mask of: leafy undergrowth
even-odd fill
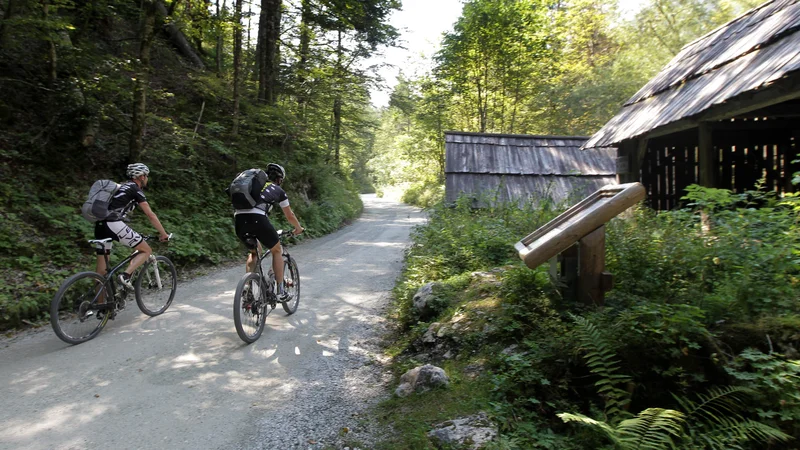
[[[662,213],[639,209],[625,219],[614,219],[607,225],[607,267],[615,276],[615,288],[606,295],[605,308],[587,307],[561,295],[543,267],[531,271],[503,250],[537,227],[553,212],[527,213],[527,226],[509,209],[474,210],[462,207],[435,209],[429,222],[414,231],[414,245],[407,251],[405,272],[395,287],[395,307],[391,315],[397,328],[387,344],[396,377],[425,362],[443,367],[451,378],[450,388],[389,400],[380,407],[378,415],[393,432],[384,448],[434,448],[426,436],[435,424],[485,410],[500,429],[500,437],[487,448],[504,449],[555,448],[559,449],[638,448],[644,441],[648,448],[796,448],[800,432],[800,310],[798,211],[793,198],[777,200],[756,192],[738,195],[699,188],[688,197],[710,214],[705,222],[694,209]],[[411,300],[418,287],[433,281],[434,300],[426,311],[416,311]]]
[[[381,404],[376,412],[379,422],[388,429],[389,437],[377,448],[384,449],[420,449],[433,448],[426,435],[434,425],[457,417],[470,415],[490,408],[492,380],[487,363],[491,358],[488,348],[483,346],[486,335],[483,331],[497,315],[498,301],[494,284],[481,277],[459,276],[437,285],[436,293],[450,306],[438,316],[439,321],[433,324],[437,338],[435,342],[425,342],[424,336],[432,324],[423,321],[403,334],[399,329],[388,344],[388,352],[394,356],[394,372],[398,379],[406,371],[423,364],[430,363],[441,367],[448,373],[450,387],[402,398],[396,397]]]
[[[335,230],[357,217],[363,208],[354,181],[330,162],[324,139],[313,133],[285,108],[263,106],[247,83],[241,97],[242,118],[237,135],[233,135],[230,80],[205,71],[189,71],[165,40],[155,39],[151,57],[153,70],[147,95],[146,129],[140,154],[130,148],[133,54],[139,54],[136,33],[140,16],[128,9],[118,10],[106,4],[116,12],[114,26],[99,34],[92,26],[82,32],[84,46],[59,49],[59,78],[51,84],[39,58],[29,58],[32,50],[23,45],[2,48],[0,59],[6,83],[0,83],[0,236],[0,330],[47,322],[50,301],[63,279],[75,272],[94,269],[95,259],[87,240],[93,238],[93,226],[82,218],[78,211],[95,179],[123,180],[128,162],[145,162],[152,170],[146,194],[151,207],[174,240],[167,245],[155,244],[154,250],[171,258],[181,272],[244,257],[242,248],[234,234],[232,208],[224,190],[239,171],[277,161],[288,170],[284,186],[307,236],[319,236]],[[156,232],[140,211],[132,216],[132,227],[143,235]],[[116,244],[111,262],[122,260],[130,251]],[[273,215],[279,228],[289,227],[279,212]],[[61,11],[65,18],[74,18],[71,6]]]

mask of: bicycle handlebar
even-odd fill
[[[277,234],[280,240],[281,239],[285,237],[295,237],[295,236],[291,230],[277,230]],[[302,231],[305,231],[305,228],[303,228]]]
[[[149,235],[144,235],[142,236],[144,240],[158,239],[159,236]],[[164,242],[169,242],[173,237],[173,233],[169,233],[171,234],[168,234],[167,241]]]

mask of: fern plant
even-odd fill
[[[572,316],[578,326],[575,331],[581,348],[584,352],[584,358],[591,373],[597,375],[600,379],[594,384],[598,389],[598,394],[605,400],[605,408],[604,413],[610,422],[614,423],[626,414],[625,407],[630,401],[630,395],[626,390],[621,388],[630,381],[630,377],[619,373],[619,361],[615,359],[615,351],[593,323],[582,316]]]
[[[677,396],[673,396],[685,412],[687,417],[686,448],[719,449],[727,449],[740,447],[742,443],[750,442],[769,443],[773,441],[787,442],[792,437],[772,427],[744,417],[740,415],[746,401],[753,391],[742,387],[729,386],[722,388],[713,388],[706,394],[699,394],[697,402]]]
[[[656,450],[680,448],[685,449],[724,449],[745,448],[743,444],[752,443],[768,444],[775,441],[786,442],[792,437],[770,426],[742,417],[739,413],[751,391],[738,387],[713,388],[706,394],[698,394],[698,400],[674,397],[684,411],[658,408],[649,408],[639,413],[636,417],[621,421],[616,427],[606,422],[596,420],[580,414],[562,413],[557,415],[565,422],[575,422],[589,426],[601,432],[611,440],[617,448],[625,450]]]
[[[562,413],[557,415],[565,422],[575,422],[592,427],[602,432],[618,447],[623,449],[650,450],[671,449],[676,447],[675,442],[681,439],[685,415],[678,411],[660,408],[649,408],[639,413],[636,417],[621,421],[615,428],[605,422],[595,420],[580,414]]]

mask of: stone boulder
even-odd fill
[[[395,394],[400,397],[405,397],[414,392],[424,392],[437,387],[447,387],[449,384],[449,378],[443,369],[429,364],[427,364],[410,370],[401,376],[400,383],[396,390]]]
[[[437,305],[441,300],[434,293],[434,288],[441,283],[431,282],[422,286],[417,292],[412,299],[414,312],[415,311],[422,320],[434,316],[437,312]]]
[[[495,439],[498,434],[498,428],[490,421],[485,413],[482,412],[475,415],[464,418],[456,419],[439,424],[431,431],[427,435],[437,448],[467,448],[475,450],[483,448],[485,444]]]

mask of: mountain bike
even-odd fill
[[[249,245],[255,245],[257,260],[255,271],[247,273],[241,278],[235,293],[233,308],[234,321],[237,333],[242,340],[247,343],[253,343],[258,339],[264,330],[266,318],[276,307],[279,302],[288,316],[297,311],[300,299],[300,278],[296,262],[290,255],[284,240],[293,234],[289,231],[279,230],[278,235],[282,245],[282,256],[284,267],[284,287],[291,296],[287,302],[280,302],[276,291],[277,285],[272,267],[271,251],[267,251],[262,255],[257,244],[255,236],[248,234],[244,235]],[[265,276],[264,267],[268,268]]]
[[[129,292],[116,278],[120,270],[141,252],[136,250],[102,276],[95,272],[83,272],[75,274],[63,282],[51,303],[50,318],[54,332],[62,340],[70,344],[79,344],[95,338],[111,318],[115,319],[117,313],[125,309]],[[174,298],[177,285],[177,274],[174,264],[165,256],[152,254],[148,260],[133,274],[134,294],[139,309],[148,316],[158,316],[167,310]],[[87,241],[99,251],[103,251],[107,269],[112,238]],[[144,236],[145,241],[154,238],[151,236]]]

